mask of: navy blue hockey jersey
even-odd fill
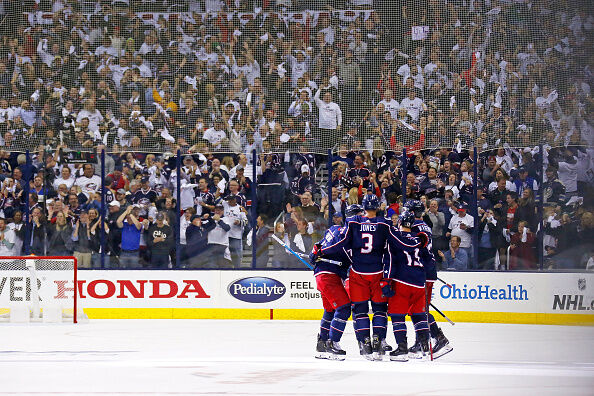
[[[425,269],[426,273],[426,278],[427,282],[433,282],[437,280],[437,272],[436,261],[434,255],[432,251],[432,231],[430,227],[422,220],[416,219],[413,228],[410,230],[415,233],[423,232],[428,235],[429,239],[429,243],[426,248],[421,249],[420,256],[421,261]]]
[[[384,278],[394,279],[395,281],[415,287],[425,287],[426,276],[424,267],[420,255],[422,248],[421,240],[414,237],[414,233],[400,231],[395,227],[390,227],[389,233],[387,239],[387,250],[384,256]]]
[[[313,262],[311,259],[314,255],[310,255],[310,261],[314,266],[314,274],[325,273],[334,273],[338,275],[343,279],[346,279],[348,275],[348,271],[352,262],[347,250],[343,248],[336,251],[336,253],[324,255],[324,258],[341,262],[341,265],[334,264],[322,261]],[[346,229],[344,226],[333,225],[325,232],[324,236],[319,242],[323,248],[334,245],[341,240]]]
[[[332,245],[322,248],[321,252],[324,256],[334,254],[343,250],[351,250],[352,266],[352,271],[363,274],[375,274],[382,273],[383,266],[382,262],[382,258],[385,248],[389,225],[386,224],[384,219],[380,217],[370,218],[363,216],[354,216],[347,218],[346,229],[341,239]]]

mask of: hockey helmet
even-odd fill
[[[352,204],[347,207],[345,211],[346,217],[349,217],[361,214],[363,211],[364,213],[364,209],[361,205],[357,204]]]
[[[425,208],[422,202],[418,200],[408,200],[404,203],[404,207],[412,212],[416,218],[421,218],[423,215],[424,210],[425,212]]]
[[[415,216],[413,212],[407,209],[405,209],[405,210],[401,212],[398,218],[398,224],[403,227],[410,228],[412,228],[415,222]]]
[[[379,209],[380,205],[379,200],[375,194],[366,194],[363,199],[362,204],[364,209],[367,210],[375,210]]]

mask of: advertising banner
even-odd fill
[[[273,310],[287,314],[279,316],[305,319],[317,316],[322,307],[321,296],[317,290],[314,275],[307,271],[214,271],[79,271],[79,281],[77,287],[80,305],[89,311],[89,317],[93,318],[93,312],[109,313],[108,317],[114,317],[109,310],[126,309],[179,309],[204,310],[214,317],[221,317],[216,310],[227,310],[237,317],[237,312],[244,310],[260,310],[273,317]],[[436,281],[432,295],[432,303],[442,311],[452,313],[461,320],[494,321],[504,320],[529,322],[544,320],[542,316],[564,314],[579,315],[578,322],[594,323],[594,273],[475,273],[443,272],[439,274],[451,287]],[[52,280],[53,284],[43,286],[58,294],[68,294],[73,292],[72,281]],[[196,311],[197,317],[205,317]]]

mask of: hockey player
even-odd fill
[[[352,304],[355,331],[360,350],[360,354],[369,360],[379,359],[389,347],[385,341],[387,322],[387,297],[383,296],[380,284],[383,273],[382,257],[385,249],[386,238],[389,233],[389,227],[382,217],[377,217],[377,211],[379,207],[379,199],[373,194],[366,194],[363,200],[363,207],[366,212],[365,216],[358,215],[347,218],[346,230],[340,240],[332,245],[326,246],[314,252],[314,256],[324,256],[351,249],[352,264],[349,279],[349,292]],[[369,301],[373,312],[373,346],[370,334]]]
[[[345,211],[345,215],[347,220],[347,222],[350,217],[358,215],[362,215],[365,211],[363,207],[361,205],[357,204],[352,204],[347,207]]]
[[[399,228],[391,227],[387,240],[387,251],[384,257],[384,278],[380,283],[383,294],[388,297],[388,313],[392,320],[394,334],[398,347],[390,353],[390,360],[399,361],[407,361],[409,352],[407,346],[405,317],[408,312],[411,316],[420,345],[422,353],[429,352],[429,338],[425,304],[425,291],[426,273],[420,258],[420,252],[427,247],[429,237],[419,232],[416,247],[412,250],[405,245],[409,249],[403,249],[403,239],[410,239],[413,235],[410,230],[414,225],[415,219],[414,214],[408,210],[404,210],[399,216],[398,220]]]
[[[420,251],[420,259],[425,269],[427,286],[427,307],[431,303],[432,289],[434,284],[437,279],[437,270],[435,258],[431,249],[432,232],[431,227],[423,221],[424,206],[420,201],[414,200],[407,200],[403,206],[415,215],[415,221],[411,231],[414,233],[423,233],[427,235],[429,240],[428,246]],[[449,352],[453,349],[449,344],[450,343],[436,323],[435,319],[431,313],[428,313],[428,319],[431,337],[436,340],[433,349],[433,359],[437,358]],[[416,342],[409,350],[411,357],[421,357],[421,347],[418,338]]]
[[[314,269],[317,288],[321,292],[324,311],[320,326],[316,350],[316,358],[326,358],[334,360],[345,360],[346,353],[339,344],[347,322],[351,314],[351,302],[343,282],[347,277],[348,271],[351,264],[351,259],[344,248],[331,255],[327,255],[326,258],[341,262],[341,265],[318,260],[314,253],[310,254],[310,261]],[[332,225],[325,233],[324,237],[316,245],[318,249],[333,245],[341,239],[345,228],[338,225]]]

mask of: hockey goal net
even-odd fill
[[[0,256],[0,321],[23,322],[35,321],[52,322],[71,322],[76,323],[86,318],[78,303],[75,287],[77,283],[77,266],[75,257]]]

